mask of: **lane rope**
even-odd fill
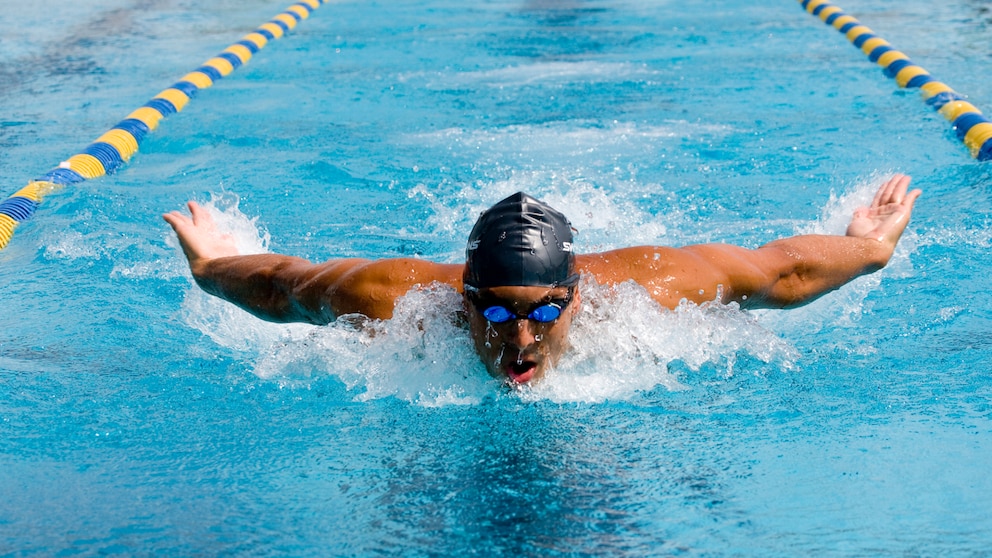
[[[878,36],[870,29],[835,5],[825,0],[798,0],[804,9],[844,35],[871,60],[883,68],[885,75],[895,80],[900,88],[919,88],[925,102],[950,121],[957,136],[967,147],[974,158],[983,161],[992,159],[992,123],[973,105],[947,85],[933,78],[929,72],[912,61],[908,56],[892,47],[890,43]]]
[[[269,42],[281,38],[328,0],[301,0],[246,35],[157,95],[144,105],[133,112],[82,150],[46,173],[32,180],[23,188],[0,203],[0,251],[8,245],[18,225],[33,216],[44,197],[66,186],[112,173],[129,161],[146,135],[155,129],[163,118],[181,111],[198,90],[207,88],[246,63]]]

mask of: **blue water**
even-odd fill
[[[988,292],[992,167],[972,160],[947,123],[910,91],[901,91],[842,36],[789,1],[748,5],[731,1],[401,1],[332,3],[162,123],[121,172],[50,195],[0,258],[0,555],[440,555],[444,554],[774,556],[819,555],[981,556],[992,546],[992,380],[992,298]],[[488,378],[451,313],[458,297],[441,289],[408,296],[391,322],[318,327],[263,324],[197,290],[161,215],[193,198],[210,205],[247,251],[275,251],[313,259],[413,255],[455,263],[477,212],[507,194],[523,188],[569,214],[585,252],[639,243],[730,242],[752,247],[797,232],[842,232],[848,214],[891,171],[911,174],[925,193],[891,266],[799,310],[744,313],[730,306],[657,310],[637,288],[588,289],[568,357],[544,385],[512,393]],[[287,6],[274,2],[224,0],[208,3],[100,0],[72,6],[3,4],[0,50],[0,170],[7,196],[80,149],[165,87]],[[986,112],[992,112],[992,17],[982,1],[844,1],[837,3]]]

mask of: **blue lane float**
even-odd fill
[[[926,102],[951,122],[957,136],[968,148],[973,157],[983,161],[992,159],[992,122],[982,114],[980,110],[965,100],[964,96],[956,92],[947,85],[933,78],[931,74],[855,18],[847,14],[840,8],[825,0],[798,0],[805,10],[842,33],[873,62],[882,67],[885,75],[895,80],[901,88],[919,88]]]
[[[294,4],[185,76],[129,115],[81,151],[44,174],[32,180],[23,188],[0,203],[0,251],[8,245],[17,226],[33,216],[44,197],[66,186],[112,173],[127,163],[136,152],[145,136],[156,128],[160,121],[167,116],[180,112],[198,91],[209,87],[247,62],[269,42],[281,38],[328,0],[303,0]]]

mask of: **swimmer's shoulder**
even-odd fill
[[[653,275],[680,266],[688,256],[683,249],[662,246],[634,246],[601,252],[576,255],[576,266],[580,273],[592,274],[600,283],[620,282],[631,279],[637,280],[638,276],[644,273]]]
[[[673,308],[683,300],[699,303],[715,299],[722,276],[698,254],[692,249],[657,246],[636,246],[597,253],[576,255],[576,265],[580,273],[590,275],[598,284],[616,284],[633,281],[641,285],[662,306]]]
[[[335,315],[358,313],[374,318],[391,318],[395,301],[417,287],[426,287],[438,283],[450,286],[459,291],[462,287],[462,273],[464,266],[457,264],[443,264],[415,258],[389,258],[391,259],[368,260],[358,259],[340,260],[323,264],[326,273],[317,281],[322,297],[329,303]]]

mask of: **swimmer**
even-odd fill
[[[239,255],[233,238],[218,231],[209,213],[195,202],[188,202],[191,217],[175,211],[162,216],[176,232],[196,283],[207,292],[228,301],[267,321],[325,324],[344,314],[358,313],[374,319],[390,319],[396,300],[413,289],[439,283],[462,292],[465,312],[475,348],[490,374],[513,385],[538,381],[568,348],[569,327],[581,303],[580,278],[586,276],[603,285],[633,281],[642,286],[661,307],[674,308],[683,300],[698,304],[712,301],[737,303],[743,308],[788,308],[802,305],[857,278],[886,266],[909,220],[920,190],[907,191],[911,178],[897,174],[881,185],[870,206],[856,209],[845,235],[803,235],[777,240],[752,250],[718,243],[682,247],[640,246],[587,254],[575,254],[571,225],[563,214],[524,193],[517,193],[495,204],[481,215],[468,238],[465,264],[441,264],[414,258],[368,259],[336,259],[317,264],[295,257],[275,254]]]

